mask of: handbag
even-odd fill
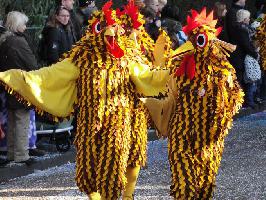
[[[245,70],[245,78],[246,82],[253,82],[257,81],[261,79],[261,71],[260,66],[257,60],[251,56],[250,55],[246,55],[244,62]]]

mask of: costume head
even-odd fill
[[[134,29],[136,30],[142,27],[143,23],[144,25],[144,20],[143,20],[141,15],[139,14],[138,7],[135,5],[134,0],[129,0],[128,4],[123,7],[123,10],[117,9],[116,12],[118,18],[120,19],[122,27],[129,31],[130,32]]]
[[[125,5],[122,9],[117,9],[116,12],[117,16],[120,21],[121,26],[125,29],[125,35],[124,39],[127,40],[129,39],[134,41],[136,49],[138,47],[142,49],[143,53],[145,52],[146,56],[151,57],[152,57],[152,52],[154,47],[154,43],[150,36],[148,35],[143,26],[145,22],[142,15],[139,12],[138,6],[136,6],[134,0],[129,0],[127,5]]]
[[[213,17],[213,11],[207,15],[206,8],[203,8],[199,14],[196,10],[191,10],[191,16],[187,16],[187,25],[183,27],[183,31],[188,37],[188,42],[184,44],[182,48],[193,45],[194,49],[185,55],[181,63],[181,65],[176,72],[176,75],[179,76],[186,74],[187,78],[193,79],[195,75],[196,61],[205,59],[212,60],[219,60],[223,59],[225,60],[228,55],[225,50],[229,51],[233,51],[235,48],[235,46],[225,42],[218,40],[217,37],[222,29],[220,28],[215,28],[217,21]]]
[[[265,41],[266,33],[266,15],[264,15],[264,16],[259,27],[258,27],[256,35],[256,39],[259,45],[260,49],[259,54],[260,52],[261,61],[261,65],[263,70],[266,71],[266,39]]]
[[[86,46],[97,52],[95,53],[101,53],[106,54],[107,51],[109,53],[116,58],[121,58],[124,54],[123,50],[122,50],[118,44],[118,39],[120,35],[124,34],[124,29],[120,26],[118,25],[115,11],[111,8],[112,4],[112,1],[108,1],[103,7],[101,11],[94,11],[90,20],[89,21],[88,30],[87,28],[86,34],[81,40],[78,44],[77,46],[81,45]],[[102,49],[98,52],[94,48]]]

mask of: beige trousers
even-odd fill
[[[7,142],[7,159],[12,160],[16,161],[14,162],[19,162],[24,161],[29,159],[28,142],[29,142],[28,138],[30,119],[30,111],[25,109],[21,109],[13,110],[9,109],[8,112],[8,121]]]

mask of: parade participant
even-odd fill
[[[19,70],[11,70],[0,73],[0,79],[6,90],[26,104],[33,106],[38,113],[49,116],[56,120],[56,117],[69,117],[74,110],[78,110],[77,121],[77,131],[74,143],[77,149],[76,166],[76,182],[80,190],[88,195],[90,199],[118,199],[124,188],[129,188],[124,198],[132,199],[136,179],[133,175],[138,173],[138,168],[128,168],[129,153],[132,148],[131,135],[133,120],[135,94],[138,88],[142,88],[141,93],[147,96],[154,96],[166,90],[165,86],[169,71],[151,71],[149,66],[153,64],[146,59],[142,59],[135,54],[128,55],[127,49],[121,36],[126,32],[118,23],[115,12],[111,8],[112,2],[107,2],[100,11],[93,12],[86,34],[66,56],[62,61],[55,64],[50,67],[46,67],[36,71],[27,72]],[[143,163],[142,159],[138,162],[132,161],[137,166]],[[135,85],[137,81],[142,84]],[[130,187],[125,186],[130,183]]]
[[[171,195],[176,199],[211,199],[215,183],[215,179],[221,160],[224,144],[224,140],[232,123],[233,117],[240,107],[243,101],[243,93],[236,79],[235,71],[227,59],[228,53],[225,51],[233,51],[234,46],[217,39],[218,31],[215,27],[217,21],[213,19],[212,13],[207,16],[205,8],[199,13],[193,10],[191,11],[192,15],[187,17],[187,24],[183,29],[188,36],[188,43],[192,43],[194,50],[188,51],[182,55],[178,55],[173,65],[172,74],[169,83],[169,93],[167,98],[160,100],[151,98],[143,99],[151,114],[156,127],[160,134],[168,135],[168,153],[172,176]]]
[[[135,60],[136,63],[144,61],[148,67],[152,68],[156,68],[156,66],[150,64],[153,63],[154,65],[154,49],[155,45],[153,41],[149,36],[145,30],[143,26],[145,22],[142,15],[139,14],[138,10],[138,6],[135,5],[134,0],[130,0],[126,6],[124,6],[123,10],[117,10],[117,15],[120,21],[121,20],[120,24],[124,27],[126,31],[122,38],[125,45],[125,56],[129,56],[136,55],[128,59]],[[139,98],[140,94],[135,93],[134,96],[132,104],[134,105],[132,115],[132,123],[131,138],[129,156],[127,164],[128,164],[127,171],[132,173],[127,173],[127,179],[131,181],[127,184],[123,193],[122,199],[133,199],[133,195],[140,168],[146,165],[146,158],[148,127],[150,117],[148,111],[145,107],[143,103]]]
[[[261,99],[265,101],[266,99],[266,43],[265,39],[266,33],[266,13],[265,13],[261,15],[261,21],[260,25],[257,30],[256,37],[255,35],[256,40],[259,45],[259,51],[261,63],[262,75],[262,82],[260,88],[260,95]]]
[[[263,70],[266,71],[266,43],[265,39],[266,31],[266,14],[264,14],[262,18],[262,20],[259,27],[258,28],[256,36],[256,40],[257,40],[260,47],[260,57],[262,62],[262,66],[261,64]]]

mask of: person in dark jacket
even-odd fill
[[[49,65],[57,62],[62,55],[66,52],[70,50],[74,42],[71,33],[69,21],[70,19],[70,12],[65,7],[61,6],[59,6],[55,11],[55,13],[50,19],[47,23],[46,27],[43,30],[42,35],[45,45],[43,48],[45,48],[46,54],[46,63]]]
[[[144,0],[145,6],[145,8],[141,10],[144,11],[144,9],[150,9],[155,13],[155,17],[149,24],[146,20],[145,27],[145,28],[147,32],[155,42],[157,40],[160,33],[159,28],[160,30],[161,24],[161,12],[164,6],[166,5],[167,1],[165,0]],[[147,17],[144,14],[145,18]]]
[[[90,17],[94,11],[98,10],[98,9],[95,4],[95,1],[93,0],[79,0],[79,6],[77,10],[77,17],[80,24],[82,24],[83,32],[84,34],[84,30],[88,25],[88,21]]]
[[[255,17],[257,18],[266,13],[266,0],[257,0],[255,1],[256,11],[257,9],[256,15]]]
[[[235,27],[237,23],[236,19],[236,15],[237,11],[244,8],[246,3],[246,0],[233,0],[232,6],[231,7],[228,11],[226,15],[225,22],[228,38],[229,42],[234,44],[235,41],[234,40],[235,36],[239,34],[235,31]]]
[[[5,135],[5,131],[7,128],[7,117],[3,116],[3,112],[4,110],[6,111],[5,103],[6,101],[6,97],[4,89],[0,86],[0,149],[1,151],[1,147],[4,146],[6,141],[4,141]],[[0,43],[2,38],[2,37],[6,30],[2,25],[2,20],[0,23]],[[1,163],[5,162],[5,159],[0,158],[0,163]],[[4,113],[7,115],[7,112]]]
[[[155,42],[159,35],[159,28],[156,24],[155,22],[156,20],[156,13],[152,8],[145,6],[147,7],[145,7],[141,9],[141,13],[143,14],[145,21],[145,22],[144,26],[146,31]]]
[[[250,55],[252,57],[256,59],[258,58],[258,53],[254,45],[251,37],[252,33],[252,29],[249,25],[250,17],[250,12],[246,10],[242,9],[241,9],[236,13],[236,17],[237,21],[235,27],[235,31],[238,35],[234,34],[232,39],[237,46],[236,50],[231,55],[231,64],[235,67],[236,71],[237,78],[244,90],[246,95],[246,102],[247,106],[249,106],[253,108],[255,107],[254,101],[254,97],[253,93],[255,93],[256,89],[255,85],[253,84],[246,83],[244,79],[245,66],[244,62],[246,55]],[[255,86],[253,87],[251,89],[251,86]]]
[[[229,41],[228,37],[227,28],[225,22],[225,17],[227,12],[227,8],[226,4],[219,1],[217,2],[215,2],[214,7],[214,15],[216,19],[217,17],[217,25],[215,26],[220,27],[222,27],[222,30],[218,37],[218,39],[228,42]]]
[[[1,35],[0,42],[0,62],[1,70],[4,71],[12,69],[19,69],[27,71],[37,69],[37,62],[34,55],[29,46],[25,38],[24,32],[26,28],[26,24],[29,18],[24,14],[17,11],[13,11],[8,14],[6,20],[5,27],[7,31]],[[14,97],[8,94],[7,99],[8,119],[7,142],[7,157],[8,161],[14,160],[16,162],[26,163],[28,165],[34,164],[35,160],[29,157],[29,153],[28,148],[29,142],[28,138],[30,119],[30,111],[21,103]]]
[[[163,8],[161,13],[162,27],[166,27],[167,32],[173,43],[172,45],[173,49],[175,49],[185,43],[187,39],[187,37],[183,31],[182,30],[182,25],[180,21],[180,10],[177,6],[169,4],[168,4],[164,7]]]
[[[243,38],[248,38],[246,37],[242,38],[237,30],[241,29],[241,27],[239,23],[237,23],[236,16],[237,11],[244,8],[246,1],[247,0],[233,0],[232,6],[231,7],[226,14],[225,23],[228,38],[228,42],[237,45],[238,43],[242,43],[241,39],[242,40],[246,40]],[[231,64],[235,67],[238,81],[241,85],[242,88],[245,89],[245,84],[243,79],[244,69],[244,63],[242,50],[238,48],[236,51],[231,54],[229,60]]]
[[[73,42],[75,43],[81,39],[82,35],[82,23],[80,23],[80,22],[73,8],[74,8],[74,5],[75,1],[73,0],[56,0],[56,7],[58,7],[62,6],[66,8],[70,13],[70,21],[69,21],[71,32],[73,38]]]

